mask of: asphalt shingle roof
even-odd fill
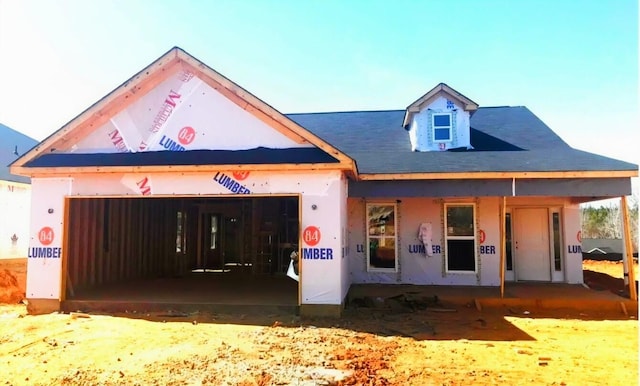
[[[471,143],[475,149],[467,151],[411,152],[409,134],[402,126],[405,110],[288,114],[289,118],[356,160],[359,173],[425,173],[472,172],[533,172],[556,171],[620,171],[639,170],[636,165],[572,148],[536,116],[524,106],[511,107],[480,107],[471,118]]]
[[[27,183],[31,182],[29,178],[10,174],[8,165],[17,159],[19,155],[21,155],[25,153],[36,145],[39,142],[0,123],[0,180]],[[16,156],[16,149],[18,154]]]

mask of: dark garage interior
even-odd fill
[[[143,303],[149,308],[175,307],[180,304],[217,305],[252,305],[298,306],[298,282],[286,275],[291,253],[298,250],[299,222],[299,196],[237,197],[198,197],[164,198],[70,198],[67,202],[67,225],[63,282],[65,297],[63,308],[101,308],[114,310],[124,308],[136,309],[136,304]]]

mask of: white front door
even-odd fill
[[[516,280],[541,281],[551,281],[550,245],[549,238],[549,227],[548,210],[545,208],[519,208],[515,210],[514,220],[515,224],[514,235],[514,251],[516,275]]]

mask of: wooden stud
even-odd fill
[[[124,277],[124,265],[123,261],[124,249],[124,239],[126,232],[124,221],[124,199],[121,198],[113,201],[117,203],[117,237],[117,253],[116,257],[117,261],[117,266],[116,281],[121,282]]]
[[[171,211],[171,206],[168,202],[161,206],[162,210],[161,212],[162,216],[161,225],[160,242],[162,261],[162,269],[161,271],[163,275],[169,274],[169,268],[171,265],[171,257],[169,251],[168,244],[170,240],[169,233],[170,226],[171,224],[171,220],[168,216]],[[175,243],[175,236],[174,238],[173,238]]]
[[[631,235],[630,221],[627,201],[626,196],[621,196],[621,207],[623,218],[623,227],[625,247],[626,263],[626,267],[628,271],[629,289],[630,299],[637,302],[637,295],[634,269],[635,265],[633,257],[633,249]]]
[[[144,240],[145,259],[144,262],[144,277],[147,278],[151,275],[152,267],[152,252],[151,248],[152,246],[150,240],[151,240],[153,220],[151,216],[151,202],[145,200],[145,211],[144,215],[145,217]]]
[[[119,241],[118,239],[119,247],[119,282],[128,279],[128,263],[127,259],[128,247],[129,229],[130,221],[128,215],[129,198],[122,198],[118,200],[120,206],[119,217]]]
[[[87,246],[85,253],[85,288],[91,288],[92,284],[92,277],[93,273],[92,265],[94,261],[94,255],[93,250],[95,242],[94,238],[93,229],[94,218],[93,207],[94,205],[93,200],[87,200],[86,212],[85,235]]]
[[[64,211],[62,235],[62,252],[60,257],[61,259],[61,277],[60,300],[63,301],[66,299],[67,287],[68,283],[71,295],[74,296],[72,281],[68,279],[69,273],[68,275],[69,245],[70,204],[70,198],[65,197],[64,202]]]
[[[125,227],[126,231],[125,242],[125,251],[124,255],[125,267],[125,278],[128,280],[134,278],[134,270],[135,266],[133,245],[134,241],[134,236],[135,228],[133,210],[134,203],[137,198],[127,198],[126,200]]]
[[[504,298],[505,274],[506,248],[506,198],[507,197],[503,196],[501,201],[500,218],[500,238],[501,242],[500,247],[500,290],[501,298]]]
[[[104,283],[109,283],[111,279],[111,271],[110,269],[112,260],[111,256],[112,240],[111,234],[112,230],[112,216],[111,218],[112,200],[109,198],[104,198],[104,214],[103,221],[108,218],[108,220],[105,224],[106,229],[104,233],[105,240],[103,246],[103,271]]]
[[[81,258],[82,248],[81,220],[84,214],[82,210],[82,199],[74,199],[72,201],[73,205],[71,221],[70,235],[73,239],[72,245],[73,251],[70,257],[70,263],[72,263],[71,272],[71,277],[74,283],[77,283],[80,277]]]
[[[159,271],[159,244],[157,241],[157,237],[160,233],[160,226],[161,218],[159,214],[158,208],[155,201],[151,201],[152,207],[153,208],[152,217],[153,220],[152,227],[153,230],[150,237],[151,251],[152,275],[157,275]]]
[[[145,276],[146,248],[145,250],[145,246],[146,220],[145,215],[146,211],[145,208],[146,200],[139,200],[139,209],[138,209],[140,220],[140,224],[138,229],[139,245],[139,267],[138,278],[144,278]]]
[[[302,302],[302,287],[303,275],[302,245],[302,214],[303,210],[302,205],[302,194],[297,194],[298,208],[298,243],[297,241],[298,249],[297,251],[298,255],[298,285],[297,287],[298,291],[298,306],[301,306]]]
[[[148,213],[147,238],[146,242],[147,246],[147,277],[150,277],[153,273],[155,269],[155,266],[154,262],[155,258],[155,253],[153,241],[153,236],[151,236],[155,234],[155,227],[156,223],[155,212],[152,201],[147,201],[148,207]]]
[[[108,220],[107,239],[107,246],[108,246],[106,254],[106,272],[107,278],[106,283],[112,283],[114,280],[114,275],[115,255],[114,250],[115,244],[114,240],[115,238],[115,234],[114,229],[118,229],[114,227],[115,221],[115,212],[116,202],[112,199],[108,199],[108,206],[106,209]]]
[[[143,277],[142,261],[142,257],[144,252],[142,234],[143,236],[144,224],[143,219],[142,204],[145,202],[142,200],[136,200],[135,220],[136,226],[136,277],[139,278]]]
[[[130,258],[131,254],[131,202],[132,199],[128,198],[124,202],[125,209],[124,218],[124,222],[125,234],[123,242],[124,246],[123,261],[125,269],[124,272],[124,276],[125,280],[131,279],[131,266],[132,266]]]
[[[144,219],[143,236],[143,246],[144,253],[143,268],[143,277],[148,278],[150,274],[150,258],[151,254],[149,241],[151,229],[151,221],[150,214],[149,201],[145,200],[143,203],[143,215]]]
[[[105,226],[104,221],[104,205],[105,199],[99,198],[95,201],[97,201],[96,216],[95,223],[96,221],[96,230],[97,240],[95,254],[96,258],[96,269],[97,273],[96,280],[98,286],[104,284],[104,269],[103,265],[104,259],[104,230]]]
[[[203,245],[204,239],[203,220],[203,216],[202,209],[198,206],[197,217],[197,250],[195,268],[200,268],[202,264],[203,260]]]
[[[79,226],[77,235],[81,239],[80,243],[81,247],[78,252],[79,260],[78,258],[79,265],[78,276],[75,282],[76,289],[85,288],[87,281],[87,268],[88,242],[86,233],[88,228],[88,210],[89,200],[85,199],[80,200],[81,214],[79,221]]]

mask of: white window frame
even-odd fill
[[[548,207],[549,225],[549,238],[550,258],[551,274],[556,273],[563,273],[565,260],[563,235],[564,233],[562,208],[558,207]],[[553,216],[554,212],[558,214],[559,228],[559,240],[560,262],[560,270],[556,270],[555,265],[555,244],[553,222]]]
[[[398,272],[398,212],[397,204],[394,202],[368,202],[365,207],[366,247],[367,272],[387,272],[391,273]],[[371,236],[369,228],[369,208],[374,206],[392,206],[394,211],[394,236]],[[371,266],[370,253],[370,240],[375,239],[380,239],[383,238],[394,238],[394,268],[379,268]]]
[[[432,132],[434,143],[445,143],[452,142],[453,138],[453,114],[449,112],[438,113],[434,112],[431,116],[431,122]],[[435,126],[435,116],[443,116],[445,115],[449,117],[449,126]],[[440,139],[436,139],[436,129],[440,130],[444,129],[448,129],[449,138],[445,140]]]
[[[478,230],[476,225],[477,219],[477,209],[475,203],[465,202],[460,202],[456,203],[444,203],[444,212],[443,216],[444,220],[444,227],[443,231],[444,241],[444,247],[445,269],[447,273],[466,274],[476,274],[478,271],[478,247],[477,234]],[[448,240],[473,240],[474,262],[474,271],[466,270],[449,270],[448,247]],[[449,207],[467,207],[471,206],[473,210],[473,231],[471,236],[448,236],[447,212]]]
[[[505,272],[511,273],[515,272],[515,258],[514,231],[513,233],[514,227],[514,219],[512,211],[510,208],[505,210],[505,252],[504,250],[505,256]],[[506,258],[507,260],[506,237],[506,231],[510,232],[511,240],[511,269],[508,269],[507,263]],[[510,221],[509,226],[510,224],[509,230],[506,225],[506,221],[507,215],[509,215]]]

